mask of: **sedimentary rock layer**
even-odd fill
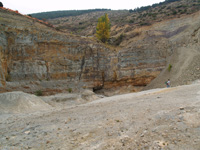
[[[141,33],[138,36],[131,39],[129,44],[117,51],[93,40],[91,40],[85,37],[80,37],[65,33],[58,32],[53,28],[40,23],[36,20],[13,12],[9,12],[6,10],[0,9],[0,59],[0,76],[2,89],[6,89],[8,85],[11,86],[13,82],[36,81],[54,82],[61,81],[64,83],[71,83],[72,87],[76,83],[79,87],[99,89],[103,87],[108,88],[124,85],[145,86],[155,78],[166,65],[166,58],[171,55],[178,45],[182,45],[188,42],[188,39],[184,36],[185,31],[190,32],[191,21],[196,18],[186,19],[177,19],[175,20],[162,22],[148,27],[143,27],[140,29],[134,29]]]

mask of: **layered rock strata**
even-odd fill
[[[17,87],[21,87],[25,90],[29,91],[40,88],[47,89],[59,89],[57,88],[65,89],[78,87],[87,88],[92,88],[96,90],[103,88],[108,88],[125,85],[141,86],[145,86],[155,78],[166,65],[166,58],[171,55],[176,47],[186,41],[177,39],[185,30],[190,28],[189,21],[184,22],[184,19],[155,24],[155,25],[134,30],[140,32],[139,36],[135,37],[129,41],[129,44],[124,46],[121,50],[116,51],[92,40],[88,39],[84,37],[80,37],[69,34],[58,32],[52,28],[38,22],[33,19],[15,13],[11,13],[6,10],[0,9],[0,65],[1,92],[6,90],[10,91]]]

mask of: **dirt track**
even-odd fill
[[[74,150],[84,149],[85,150],[99,150],[110,149],[123,150],[150,149],[193,150],[200,149],[200,83],[191,85],[183,86],[171,88],[157,89],[135,93],[121,95],[105,98],[88,103],[70,107],[68,106],[64,109],[57,108],[44,112],[38,112],[30,114],[0,115],[0,149],[31,149]]]

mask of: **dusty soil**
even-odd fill
[[[200,149],[200,84],[199,82],[195,84],[170,88],[164,88],[145,91],[141,92],[103,98],[88,103],[70,106],[68,105],[62,107],[55,106],[54,108],[47,111],[38,111],[34,113],[8,114],[4,114],[0,115],[0,149],[6,150],[9,149],[35,149],[70,150],[74,149],[93,150],[97,149],[100,150],[111,149],[115,150],[128,149],[133,150],[140,149],[157,150],[155,149],[178,150],[195,150]]]

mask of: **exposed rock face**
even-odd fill
[[[149,71],[149,76],[145,73],[148,66],[141,68],[143,64],[138,64],[143,61],[152,54],[145,51],[146,57],[141,55],[139,58],[137,52],[132,52],[126,53],[130,50],[122,50],[117,53],[99,44],[89,40],[82,38],[57,32],[52,29],[40,24],[33,20],[16,14],[11,14],[4,10],[1,10],[1,32],[0,37],[1,43],[0,47],[1,57],[1,86],[6,87],[6,81],[12,81],[57,80],[62,80],[70,82],[77,82],[87,87],[104,86],[108,88],[113,85],[118,85],[126,83],[143,86],[150,82],[157,74],[155,76],[155,69]],[[131,58],[141,59],[137,63],[129,59]],[[163,67],[165,64],[157,65]],[[7,85],[12,85],[12,83],[7,83]],[[132,66],[128,65],[132,63]]]
[[[31,91],[34,88],[26,85],[35,84],[35,89],[41,88],[58,89],[58,86],[53,87],[53,86],[46,87],[47,83],[56,82],[62,83],[59,86],[65,89],[76,86],[86,88],[91,88],[95,87],[104,88],[110,88],[114,86],[128,85],[141,86],[145,86],[155,78],[166,65],[166,59],[173,51],[175,47],[186,42],[187,38],[180,40],[175,37],[180,36],[186,29],[190,29],[189,21],[181,20],[170,21],[139,29],[134,30],[140,31],[140,35],[130,40],[128,45],[124,45],[124,48],[118,51],[113,50],[91,40],[85,38],[58,32],[51,28],[39,23],[32,19],[0,9],[0,55],[1,59],[0,64],[0,77],[2,90],[20,86],[24,88],[23,90]],[[35,83],[29,81],[31,81],[42,81]],[[16,84],[16,81],[24,84]],[[194,22],[191,18],[190,21]]]
[[[1,55],[1,85],[6,87],[6,80],[8,81],[49,80],[55,80],[76,81],[91,82],[91,84],[98,82],[102,80],[102,72],[106,69],[110,61],[107,57],[110,52],[110,50],[98,44],[93,44],[92,42],[82,38],[57,32],[31,19],[15,14],[11,14],[4,10],[1,10],[1,43],[0,47]]]
[[[199,49],[200,42],[199,44],[200,38],[200,27],[199,20],[200,12],[196,13],[196,14],[182,18],[171,20],[166,21],[166,26],[164,26],[164,30],[169,30],[170,31],[167,36],[172,36],[169,38],[169,42],[171,42],[173,53],[169,58],[166,67],[156,79],[149,85],[148,85],[146,89],[156,88],[166,86],[163,83],[169,79],[171,80],[171,85],[174,86],[186,84],[189,84],[196,80],[200,79],[200,47]],[[171,31],[168,29],[171,27],[176,29],[177,30]],[[171,67],[173,68],[169,69],[169,65],[173,66]]]

